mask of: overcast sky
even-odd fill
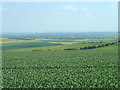
[[[55,2],[33,2],[23,2],[19,3],[11,2],[6,2],[4,3],[3,3],[2,7],[3,21],[2,19],[3,32],[105,32],[118,31],[118,9],[117,2]]]

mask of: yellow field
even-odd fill
[[[18,40],[14,41],[16,40],[10,41],[1,41],[0,43],[13,43],[26,42],[42,42],[42,40],[59,40],[57,39],[41,39],[37,38],[33,40]],[[0,38],[1,40],[5,39],[9,39],[7,38]],[[12,39],[11,38],[11,40],[12,40]]]
[[[7,38],[0,38],[1,39],[9,39]]]
[[[60,40],[58,39],[43,39],[37,38],[34,40]]]
[[[51,42],[49,43],[60,44],[68,44],[79,43],[77,42]]]
[[[6,41],[0,42],[1,43],[13,43],[26,42],[41,42],[43,41],[31,40],[21,40],[19,41]]]
[[[91,39],[85,39],[81,40],[73,40],[76,41],[84,41],[93,40]]]

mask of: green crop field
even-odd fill
[[[8,40],[11,42],[7,43],[3,43],[2,60],[2,86],[5,88],[118,88],[118,46],[117,39],[108,39],[104,38],[98,39],[100,38],[94,39],[94,38],[89,40],[89,38],[81,39],[62,39],[56,38],[58,39],[44,40],[47,38],[45,38],[39,42],[35,42],[37,41],[31,42],[13,42],[13,40]],[[95,46],[92,49],[91,46]],[[11,35],[12,39],[16,39],[12,37]],[[88,47],[86,48],[84,50],[84,47]],[[10,36],[8,37],[5,38],[10,38]],[[56,43],[51,43],[51,42],[55,42]],[[82,48],[82,50],[79,49]],[[49,36],[52,37],[54,36]],[[75,42],[77,43],[72,43]]]

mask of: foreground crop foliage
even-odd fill
[[[2,77],[3,83],[3,87],[8,88],[117,88],[118,86],[118,58],[117,45],[112,45],[114,46],[110,46],[101,48],[86,50],[73,50],[67,51],[63,50],[51,51],[52,50],[44,51],[35,51],[37,52],[29,51],[3,51],[3,68],[2,66],[3,74],[3,79]]]

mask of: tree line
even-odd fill
[[[103,47],[109,46],[117,44],[117,42],[112,42],[114,43],[109,43],[101,45],[95,46],[89,46],[81,48],[80,49],[80,50],[87,49],[91,49]]]
[[[80,50],[91,49],[99,48],[109,46],[118,44],[116,43],[118,42],[114,42],[112,43],[108,43],[96,46],[88,46],[80,48]],[[78,50],[76,49],[69,48],[67,49],[63,49],[66,50]]]

